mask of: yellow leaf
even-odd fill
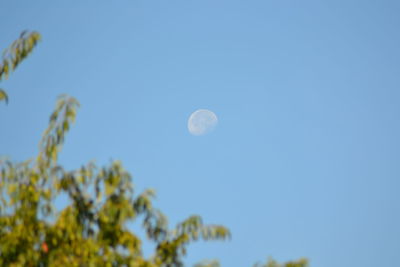
[[[3,100],[7,103],[5,104],[8,104],[8,96],[4,90],[2,89],[0,89],[0,101],[4,101]]]
[[[16,184],[11,184],[8,186],[8,190],[9,194],[11,194],[15,192],[17,187]]]

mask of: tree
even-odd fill
[[[198,240],[227,240],[231,235],[226,227],[219,225],[204,225],[200,216],[191,216],[172,229],[168,227],[167,218],[162,212],[154,207],[152,201],[155,195],[154,190],[146,190],[140,194],[136,194],[131,176],[118,161],[111,162],[108,166],[99,167],[90,162],[75,170],[66,170],[59,164],[58,159],[65,137],[75,119],[79,103],[72,97],[64,95],[59,98],[39,146],[39,153],[34,159],[16,163],[8,159],[0,160],[0,266],[53,266],[57,265],[76,266],[124,266],[147,267],[183,267],[183,258],[186,254],[187,245]],[[0,78],[7,77],[10,70],[14,70],[23,59],[30,53],[41,36],[35,32],[25,33],[6,51],[0,70]],[[155,244],[154,254],[148,258],[143,257],[141,239],[129,229],[128,224],[136,220],[141,220],[149,241]],[[62,195],[67,195],[70,202],[63,208],[53,206],[54,201]],[[216,260],[195,265],[197,267],[220,266]],[[306,267],[306,260],[298,263],[287,263],[284,267]],[[7,100],[7,93],[2,89],[0,99]],[[276,267],[281,266],[268,263],[265,267]]]

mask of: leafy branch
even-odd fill
[[[24,59],[30,54],[31,54],[34,48],[40,40],[42,36],[38,32],[34,31],[31,32],[27,31],[23,31],[18,39],[13,42],[9,48],[5,49],[3,53],[2,58],[0,65],[0,81],[8,78],[10,73],[15,70]],[[4,101],[8,104],[8,96],[5,90],[0,88],[0,101]]]

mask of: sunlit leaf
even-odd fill
[[[8,96],[6,92],[2,89],[0,89],[0,101],[6,101],[4,102],[8,103]]]

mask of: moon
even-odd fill
[[[197,110],[191,114],[188,120],[188,129],[191,134],[194,135],[198,136],[206,134],[210,132],[215,128],[218,123],[218,119],[216,115],[212,111],[204,109],[201,109]]]

